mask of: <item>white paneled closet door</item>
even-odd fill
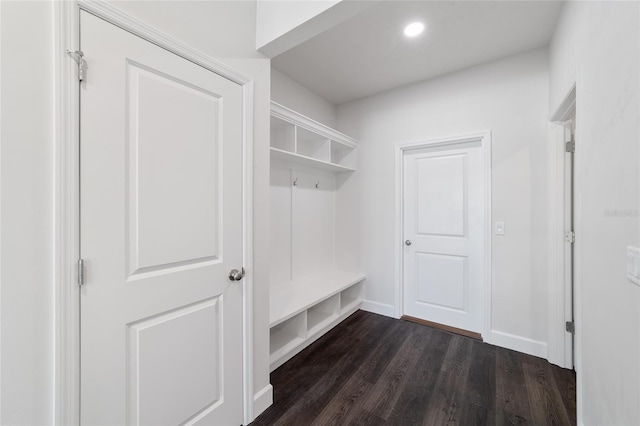
[[[242,269],[242,87],[85,12],[81,12],[81,46],[87,62],[87,77],[81,88],[81,252],[87,269],[86,282],[81,291],[81,424],[130,425],[188,424],[235,425],[242,424],[242,286],[228,278],[230,269]]]

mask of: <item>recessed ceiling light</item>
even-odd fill
[[[411,23],[405,27],[404,32],[405,36],[410,37],[415,37],[423,32],[425,27],[423,23],[421,22],[414,22],[412,23]]]

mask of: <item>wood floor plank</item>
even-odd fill
[[[252,426],[361,425],[371,426],[386,425],[511,425],[516,424],[541,425],[575,425],[575,377],[572,371],[560,369],[539,358],[490,345],[421,325],[365,312],[358,311],[294,358],[272,373],[271,382],[274,386],[274,404],[255,420]]]
[[[346,423],[352,411],[357,408],[356,412],[359,411],[358,403],[368,394],[373,386],[372,384],[358,375],[354,374],[331,400],[318,416],[313,420],[312,426],[321,426],[341,424]]]
[[[491,345],[487,345],[475,340],[472,344],[471,357],[467,382],[464,393],[465,397],[465,403],[460,418],[460,424],[470,425],[475,424],[486,424],[493,423],[495,416],[496,404],[495,397],[496,393],[495,386],[495,347]]]
[[[390,338],[373,353],[359,369],[357,373],[365,380],[371,383],[376,383],[391,361],[408,337],[407,328],[403,327],[403,323],[396,322],[389,332]]]
[[[464,398],[458,401],[460,414],[459,417],[454,424],[468,426],[484,426],[493,424],[493,411],[466,400]]]
[[[422,425],[432,395],[440,372],[441,367],[451,340],[451,335],[447,333],[437,332],[433,332],[429,343],[430,345],[429,350],[423,352],[417,364],[413,379],[407,385],[400,396],[386,424],[392,425],[405,426]]]
[[[367,321],[361,321],[363,312],[359,311],[343,322],[343,329],[333,329],[331,335],[342,335],[340,340],[327,335],[315,342],[291,360],[275,371],[271,376],[271,381],[274,388],[274,403],[286,407],[294,407],[302,395],[308,392],[310,388],[319,383],[323,383],[323,377],[334,369],[344,357],[353,355],[355,351],[363,356],[367,355],[368,349],[360,347],[363,337],[375,342],[395,323],[392,319],[381,316],[367,317]],[[264,423],[270,424],[278,419],[283,414],[273,410],[267,410],[261,418]]]
[[[419,332],[414,332],[406,339],[377,382],[363,403],[362,407],[367,411],[383,419],[387,419],[391,413],[407,382],[411,379],[411,375],[421,354],[425,349],[431,333]]]
[[[553,367],[552,370],[557,387],[563,402],[570,421],[572,424],[576,424],[576,378],[575,371],[557,367]]]
[[[556,386],[555,381],[549,367],[548,363],[537,362],[528,362],[524,361],[523,365],[528,395],[531,402],[532,423],[536,424],[553,425],[567,425],[571,424],[560,395]]]
[[[385,425],[385,421],[371,413],[366,411],[360,407],[356,406],[350,413],[348,417],[346,418],[344,423],[338,423],[334,426],[342,425],[355,426],[381,426]]]
[[[326,334],[286,363],[276,370],[280,373],[272,375],[272,386],[284,389],[289,382],[296,383],[302,378],[308,377],[310,373],[309,368],[323,370],[332,365],[349,351],[349,345],[344,345],[344,340],[352,342],[356,345],[360,336],[366,335],[371,329],[378,329],[381,333],[383,328],[390,327],[395,322],[391,319],[381,316],[369,317],[362,311],[357,311],[333,329],[331,334]],[[336,339],[331,337],[336,334],[340,334],[345,339]]]
[[[385,323],[373,328],[366,334],[343,342],[349,349],[336,363],[327,366],[320,380],[316,380],[314,386],[307,386],[306,392],[297,392],[288,409],[278,420],[287,424],[308,424],[320,413],[344,384],[365,360],[372,351],[385,340],[389,338],[388,333],[391,324]]]
[[[458,336],[453,336],[450,343],[446,356],[441,369],[434,394],[432,398],[423,424],[435,426],[460,424],[461,406],[461,401],[463,401],[465,388],[470,365],[470,360],[472,344],[472,340]]]
[[[495,348],[496,360],[496,369],[495,373],[496,377],[496,425],[521,425],[528,424],[527,419],[531,418],[531,413],[521,358],[516,352],[501,348]]]

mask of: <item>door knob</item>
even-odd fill
[[[234,281],[238,281],[242,280],[245,274],[245,271],[243,267],[241,271],[239,271],[236,269],[232,269],[229,273],[229,280]]]
[[[406,240],[405,243],[405,245],[409,246],[412,245],[412,241],[410,240]]]

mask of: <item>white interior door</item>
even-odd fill
[[[173,425],[182,424],[239,425],[242,421],[242,284],[228,280],[229,270],[242,267],[242,87],[86,12],[81,12],[81,45],[89,69],[81,90],[81,252],[86,268],[86,282],[81,291],[81,424]]]
[[[484,256],[484,178],[480,142],[461,145],[418,149],[405,151],[404,158],[403,194],[404,206],[404,314],[410,316],[474,332],[481,332],[483,298]]]

